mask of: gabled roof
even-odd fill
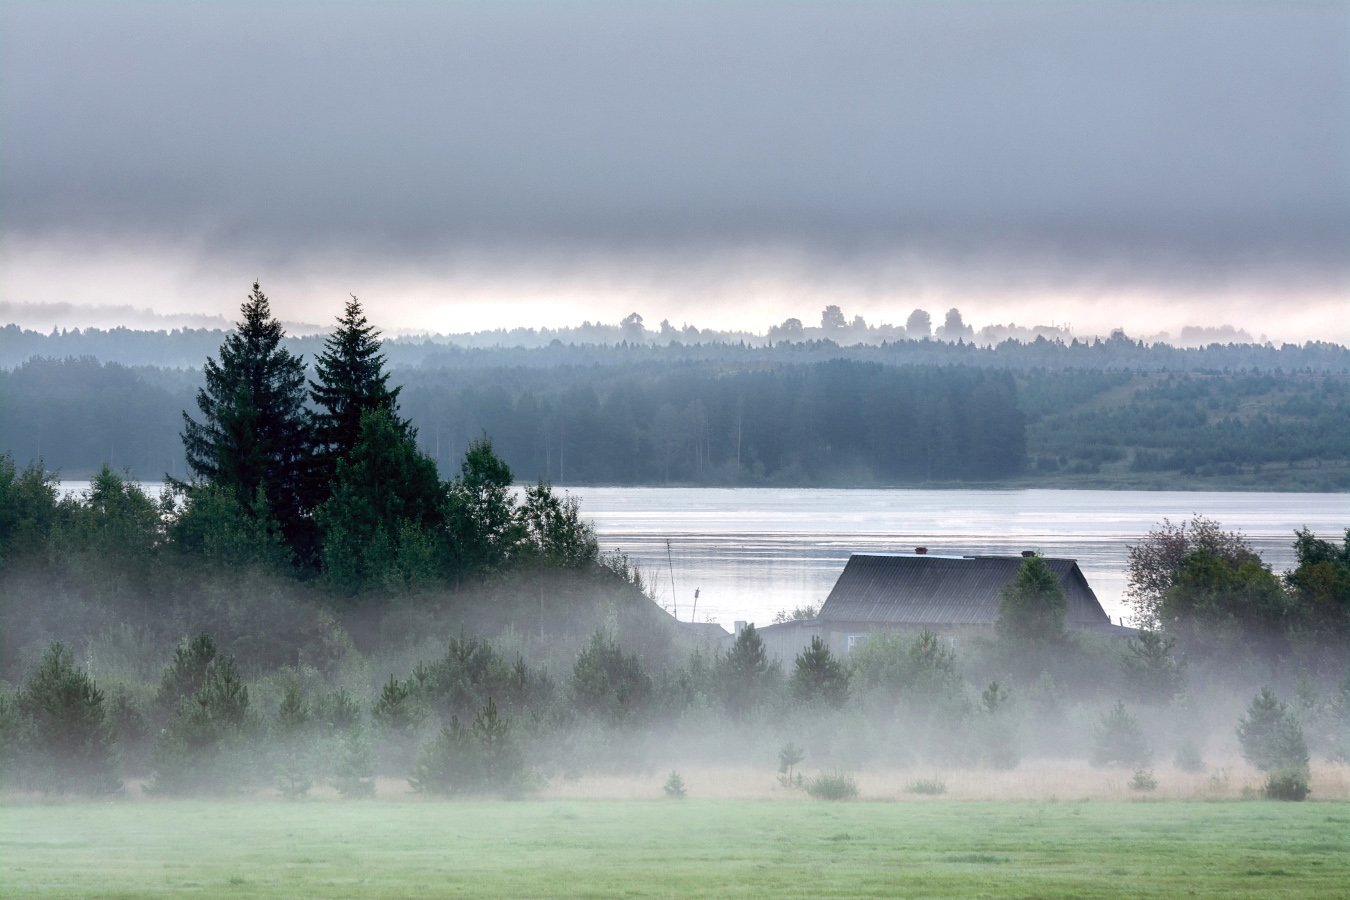
[[[1024,559],[1019,557],[912,555],[857,555],[852,555],[818,615],[824,622],[905,625],[991,625],[997,620],[1002,589],[1013,580]],[[1063,587],[1067,599],[1066,625],[1076,627],[1111,623],[1074,559],[1043,559]]]

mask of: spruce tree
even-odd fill
[[[1053,572],[1040,556],[1030,556],[1022,564],[1012,582],[1003,589],[996,629],[1000,637],[1017,642],[1034,644],[1055,642],[1064,638],[1067,603],[1063,589]]]
[[[389,375],[384,369],[385,357],[381,352],[380,334],[367,320],[359,300],[353,295],[338,320],[338,328],[325,340],[325,349],[315,360],[316,380],[310,382],[310,396],[316,409],[313,415],[313,430],[318,459],[319,484],[325,484],[334,473],[338,459],[345,458],[360,440],[363,414],[375,410],[387,410],[398,428],[410,437],[413,433],[408,422],[397,417],[397,398],[401,388],[388,386]]]
[[[284,333],[280,322],[272,316],[268,300],[255,281],[250,295],[241,308],[241,318],[220,348],[219,360],[208,358],[203,371],[205,383],[195,398],[203,420],[198,423],[185,410],[182,437],[189,467],[197,478],[230,491],[242,505],[253,505],[260,488],[288,543],[304,559],[313,554],[312,535],[306,516],[305,488],[310,451],[305,412],[305,369],[303,358],[292,354],[281,345]]]

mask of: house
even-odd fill
[[[815,619],[768,626],[758,630],[770,655],[789,663],[815,635],[823,637],[835,653],[846,653],[875,631],[913,633],[929,630],[956,639],[964,635],[992,634],[998,617],[1002,591],[1012,581],[1031,550],[1019,556],[977,556],[930,553],[922,546],[913,553],[852,555]],[[1066,628],[1127,637],[1135,630],[1112,624],[1075,560],[1047,558],[1043,560],[1059,581],[1067,601]]]

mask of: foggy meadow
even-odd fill
[[[1333,896],[1350,885],[1350,201],[1350,21],[1340,0],[830,4],[69,2],[0,0],[0,894],[8,896]]]

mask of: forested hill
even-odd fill
[[[639,340],[623,340],[621,329],[595,327],[575,330],[574,338],[535,347],[540,335],[531,330],[470,335],[477,343],[495,337],[498,346],[464,346],[442,338],[404,337],[385,340],[382,350],[392,368],[496,369],[501,367],[614,366],[645,364],[703,363],[733,366],[822,362],[837,359],[893,365],[953,365],[1021,371],[1078,369],[1143,372],[1228,372],[1237,371],[1350,373],[1350,349],[1333,343],[1282,344],[1213,344],[1199,349],[1138,342],[1119,334],[1104,340],[1051,340],[1042,336],[1026,342],[1010,339],[995,344],[901,339],[856,343],[824,339],[798,340],[704,341],[696,335],[667,340],[645,331]],[[221,346],[225,331],[201,329],[158,331],[79,329],[45,334],[8,325],[0,327],[0,369],[16,367],[36,356],[57,359],[87,357],[125,365],[176,368],[198,367]],[[323,347],[322,335],[286,337],[285,346],[311,360]]]
[[[1071,486],[1350,490],[1350,372],[1175,372],[1033,369],[1011,371],[963,365],[886,365],[848,361],[725,363],[654,358],[587,365],[393,368],[391,382],[404,385],[401,406],[417,427],[419,445],[452,475],[469,441],[486,432],[521,481],[545,478],[556,483],[850,485],[990,483]],[[181,411],[192,410],[200,376],[196,370],[125,366],[84,359],[30,361],[0,375],[0,448],[21,464],[40,457],[69,478],[85,477],[105,461],[142,479],[184,474]]]

